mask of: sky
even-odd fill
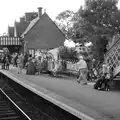
[[[43,10],[46,10],[47,13],[53,21],[57,15],[61,12],[65,10],[71,10],[75,12],[76,11],[80,8],[81,5],[84,5],[84,0],[1,0],[0,3],[0,17],[1,15],[0,20],[0,35],[4,34],[2,33],[7,33],[8,24],[9,26],[13,26],[15,20],[18,21],[19,21],[19,18],[23,16],[25,12],[35,12],[39,11],[36,9],[39,7],[43,7]],[[120,6],[119,4],[118,6]]]
[[[9,24],[9,26],[13,25],[15,20],[19,21],[19,18],[23,16],[25,12],[35,12],[33,11],[37,12],[39,10],[36,8],[40,7],[43,7],[43,12],[45,8],[47,13],[53,20],[54,20],[57,15],[61,12],[65,10],[70,10],[77,11],[79,9],[80,5],[83,5],[84,4],[84,0],[1,0],[0,3],[0,17],[1,15],[0,20],[0,35],[7,32],[7,28]]]

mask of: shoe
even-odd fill
[[[83,85],[87,85],[87,83],[83,83]]]
[[[78,83],[81,83],[79,82],[81,81],[77,80]]]

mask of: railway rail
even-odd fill
[[[4,91],[0,88],[0,120],[31,120],[20,108],[16,105]]]
[[[27,103],[28,102],[24,99],[18,94],[10,87],[6,84],[2,85],[2,88],[0,88],[0,120],[52,120],[52,118],[51,118],[46,114],[42,112],[37,108],[31,104]]]
[[[24,113],[26,117],[25,120],[28,119],[29,120],[82,120],[77,117],[55,105],[52,103],[41,97],[29,90],[17,83],[5,76],[1,76],[0,81],[0,91],[2,91],[7,97],[8,95],[8,102],[10,99],[15,106],[15,107],[17,106],[16,110],[18,107],[20,112],[23,111],[21,114],[23,114]],[[1,119],[0,117],[0,120],[24,120],[24,119],[6,119]],[[1,106],[0,107],[2,110]],[[1,110],[0,113],[1,115]]]

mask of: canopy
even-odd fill
[[[59,59],[58,57],[59,55],[59,49],[57,48],[55,48],[50,50],[49,49],[48,54],[52,54],[52,55],[55,60],[55,61]]]

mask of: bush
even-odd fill
[[[78,61],[78,57],[77,52],[72,48],[62,47],[60,48],[59,49],[59,54],[61,59],[68,61]]]

